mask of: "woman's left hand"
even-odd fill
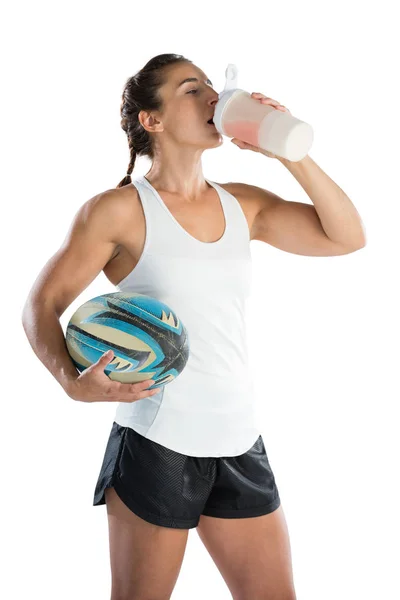
[[[261,153],[271,158],[278,158],[277,156],[265,150],[238,139],[239,138],[232,138],[231,142],[238,146],[241,149],[246,149]],[[259,100],[263,104],[267,104],[272,105],[275,109],[290,113],[291,114],[289,110],[284,106],[280,104],[275,100],[264,95],[260,93],[253,92],[251,95],[253,98]]]

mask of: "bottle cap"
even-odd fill
[[[224,89],[219,95],[220,100],[224,94],[229,91],[237,88],[238,73],[238,69],[236,65],[230,63],[227,67],[225,74],[226,80]]]
[[[244,91],[237,88],[238,73],[238,69],[235,64],[229,63],[225,72],[226,81],[224,89],[219,94],[219,99],[215,107],[215,111],[213,119],[216,129],[222,134],[226,135],[222,125],[222,115],[228,103],[235,94]]]

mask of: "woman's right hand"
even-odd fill
[[[135,383],[121,383],[110,379],[104,372],[104,370],[114,357],[113,351],[104,353],[97,362],[86,368],[71,384],[67,392],[72,399],[84,402],[100,402],[104,401],[113,402],[131,402],[154,395],[160,391],[160,387],[149,391],[148,387],[154,383],[154,380],[147,380]]]

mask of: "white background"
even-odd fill
[[[289,254],[258,241],[252,241],[253,287],[248,309],[248,333],[263,439],[277,482],[290,534],[297,600],[400,598],[400,583],[395,571],[399,561],[399,454],[397,406],[399,401],[399,250],[399,154],[398,31],[393,2],[346,2],[324,3],[308,2],[203,2],[191,5],[183,2],[16,2],[2,10],[2,182],[3,330],[1,542],[3,574],[0,593],[9,600],[35,596],[45,599],[109,600],[111,585],[106,508],[91,505],[116,404],[73,402],[33,353],[19,320],[23,305],[37,274],[62,243],[77,209],[95,194],[118,185],[129,163],[128,140],[120,127],[119,105],[124,81],[157,54],[172,52],[184,55],[205,71],[219,92],[223,87],[226,64],[235,63],[239,69],[239,87],[273,97],[314,128],[314,143],[309,155],[352,199],[367,229],[367,247],[350,255],[324,258]],[[312,202],[290,172],[279,161],[234,146],[226,137],[222,146],[203,154],[204,175],[215,182],[240,181],[269,189],[287,200]],[[182,569],[172,596],[173,600],[210,597],[227,600],[232,596],[195,530],[191,530]],[[94,296],[115,290],[102,272],[61,317],[63,329],[77,307]],[[150,161],[139,157],[132,176],[146,174]]]

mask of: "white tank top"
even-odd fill
[[[211,243],[202,242],[190,235],[176,220],[156,190],[143,175],[131,181],[138,191],[143,208],[146,224],[146,237],[143,252],[136,266],[117,286],[120,291],[133,291],[153,297],[167,304],[180,318],[188,332],[190,351],[187,363],[176,379],[160,388],[159,394],[130,403],[120,402],[116,408],[115,421],[122,426],[130,427],[145,437],[182,454],[200,457],[238,456],[251,448],[260,434],[256,421],[253,381],[249,370],[245,321],[246,299],[250,293],[252,274],[249,228],[246,218],[238,200],[216,183],[206,180],[218,193],[224,213],[226,227],[221,239]]]

